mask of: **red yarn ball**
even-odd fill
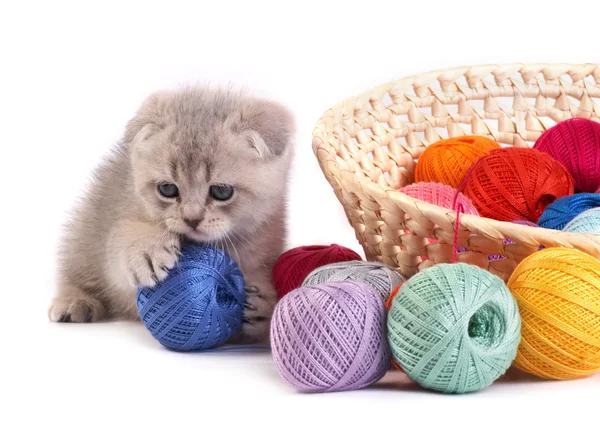
[[[571,174],[574,180],[576,191],[594,193],[600,186],[600,123],[583,118],[572,118],[559,123],[542,134],[534,145],[535,149],[548,154],[563,165]]]
[[[567,170],[558,162],[545,153],[529,148],[506,148],[493,151],[478,162],[469,173],[464,192],[466,196],[470,198],[482,217],[487,217],[503,221],[524,220],[536,222],[546,207],[556,199],[574,193],[574,187],[573,180]]]
[[[341,262],[356,260],[362,260],[358,254],[351,249],[335,244],[328,246],[321,245],[297,247],[286,252],[280,256],[273,269],[273,283],[279,297],[282,297],[291,291],[301,286],[303,282],[310,272],[324,265]]]

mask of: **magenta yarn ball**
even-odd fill
[[[301,392],[329,392],[358,389],[374,383],[384,375],[391,363],[391,355],[386,336],[386,311],[381,297],[374,288],[364,283],[346,281],[301,287],[290,292],[276,305],[271,324],[271,347],[276,367],[283,378]]]
[[[573,177],[576,191],[594,193],[600,188],[600,123],[584,118],[572,118],[563,121],[544,132],[534,145],[535,149],[548,154],[563,165]]]

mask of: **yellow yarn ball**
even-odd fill
[[[586,376],[600,370],[600,262],[591,256],[575,249],[563,248],[550,248],[537,252],[523,260],[515,270],[508,282],[508,286],[517,301],[522,320],[521,341],[515,362],[516,366],[525,371],[544,378],[553,379],[572,379]]]

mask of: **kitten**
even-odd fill
[[[166,277],[178,258],[182,241],[189,240],[213,244],[227,251],[242,269],[248,287],[242,334],[243,341],[262,341],[267,339],[270,317],[277,298],[271,280],[272,267],[285,246],[285,197],[292,153],[293,118],[287,109],[278,104],[227,90],[200,88],[189,88],[177,91],[156,93],[148,98],[127,126],[122,140],[108,158],[96,171],[91,189],[74,214],[61,248],[58,292],[49,309],[50,320],[61,322],[91,322],[110,317],[138,318],[135,289],[140,286],[151,287]]]

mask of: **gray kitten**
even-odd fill
[[[270,318],[276,299],[271,280],[272,267],[284,248],[287,179],[292,155],[293,118],[287,109],[278,104],[227,90],[202,88],[190,88],[179,91],[160,92],[150,96],[127,126],[123,140],[95,173],[91,189],[75,212],[62,245],[58,292],[49,309],[50,320],[61,322],[92,322],[108,317],[138,318],[136,303],[136,289],[140,286],[151,287],[164,278],[177,261],[181,243],[185,239],[213,244],[227,251],[242,269],[248,289],[242,335],[243,341],[260,341],[267,338]]]

